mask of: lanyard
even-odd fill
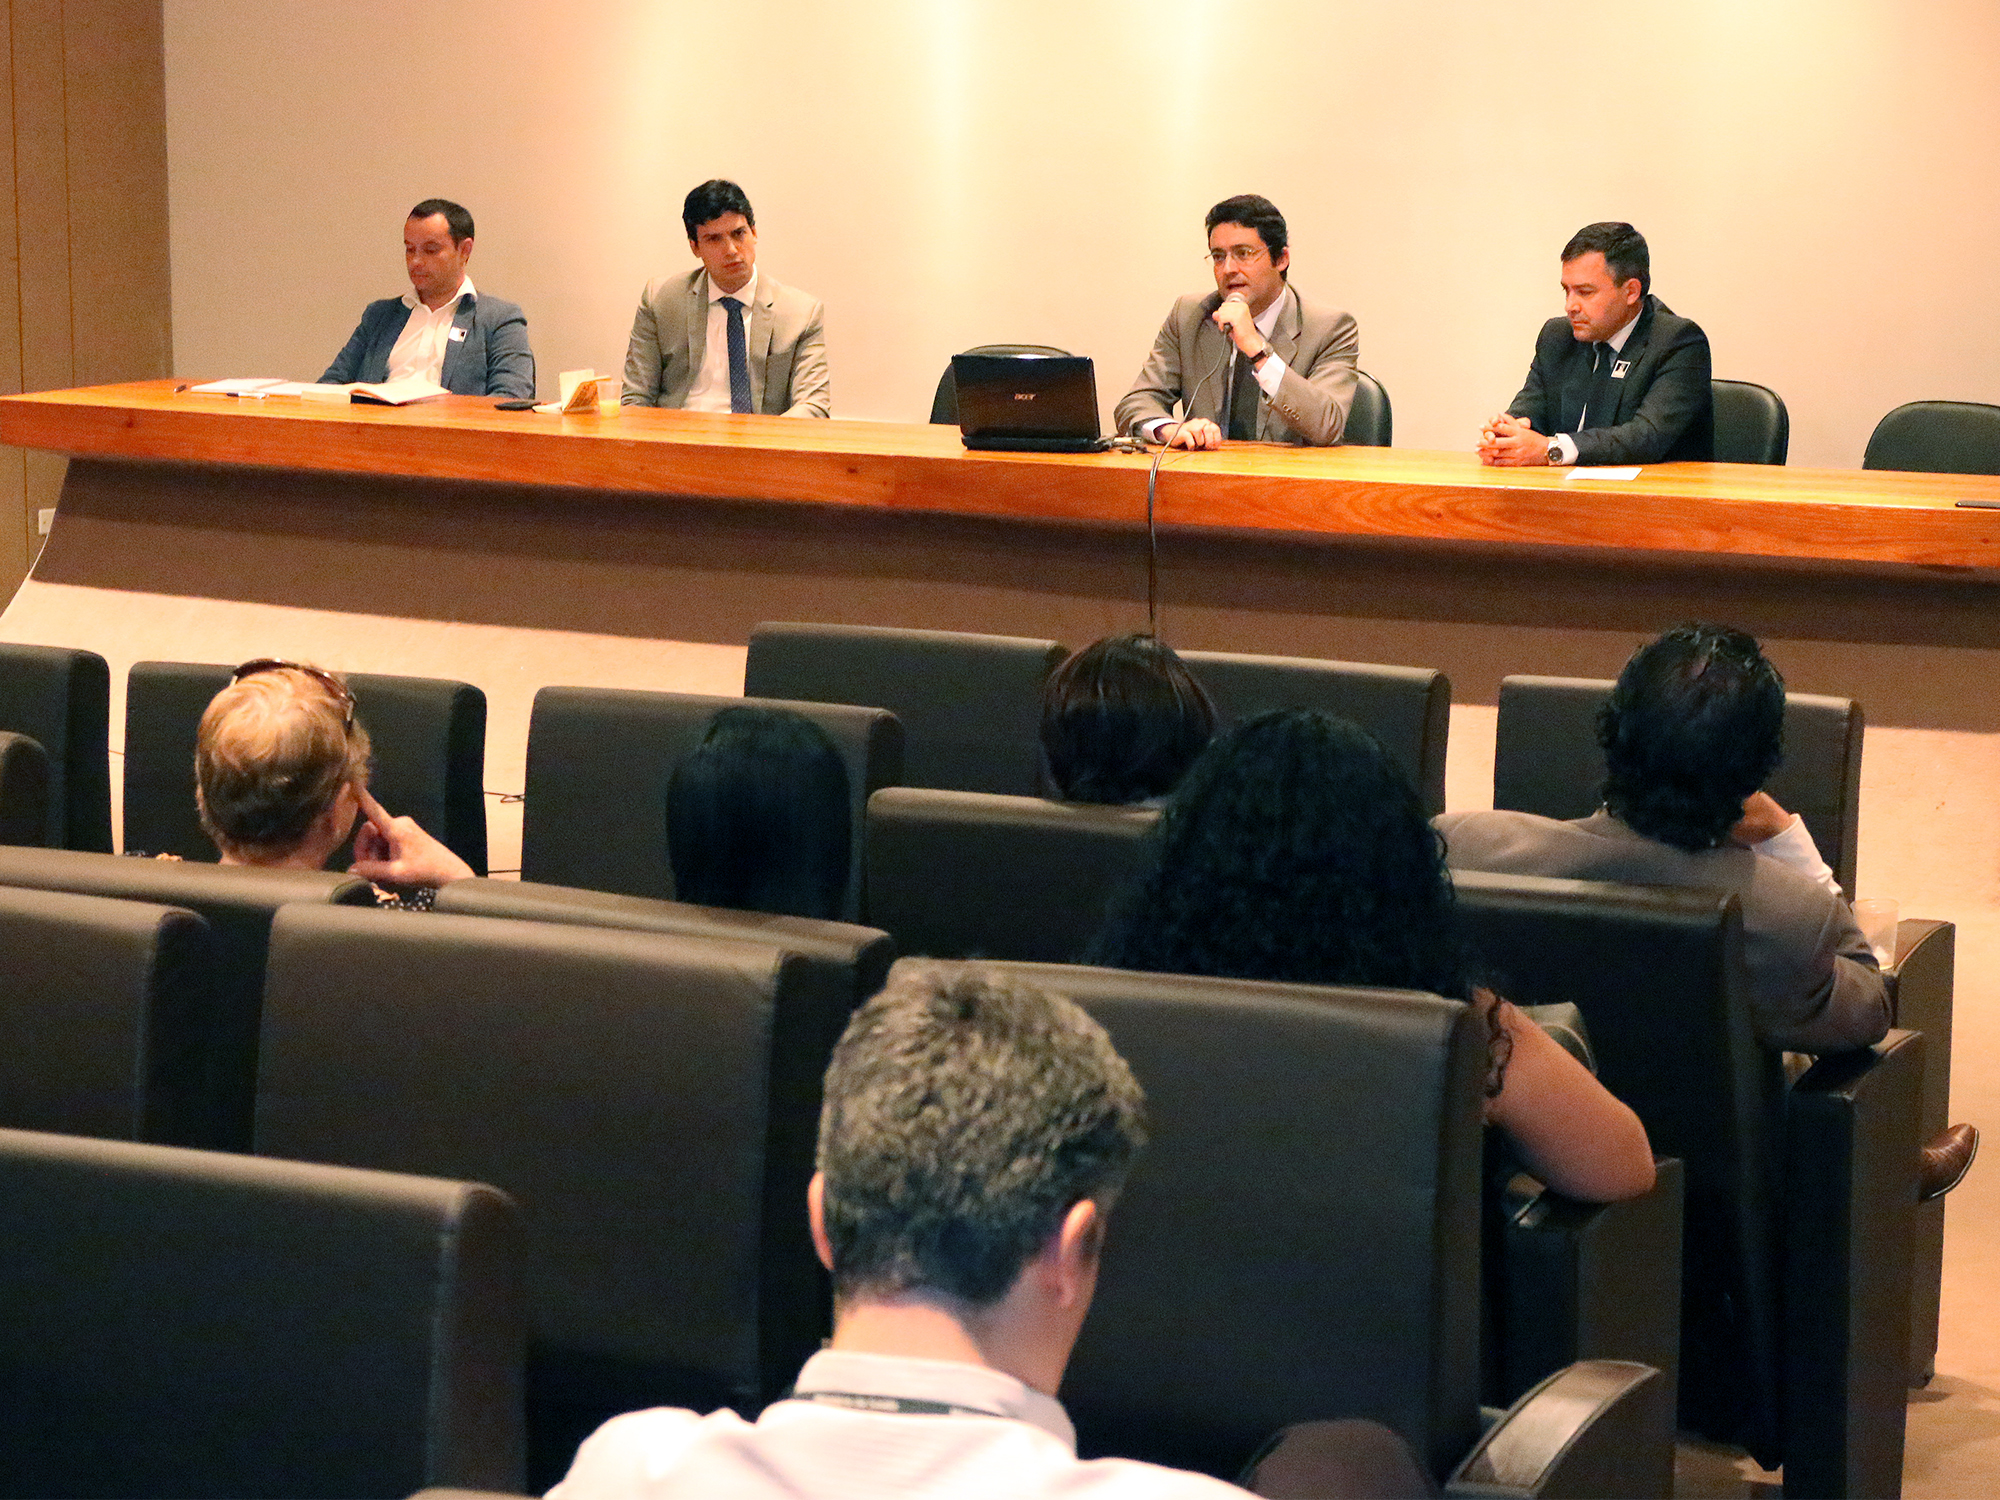
[[[962,1415],[1006,1419],[1005,1414],[948,1402],[833,1391],[802,1392],[795,1390],[785,1398],[843,1407],[849,1409],[892,1414],[945,1416]]]

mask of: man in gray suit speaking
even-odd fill
[[[824,339],[822,303],[806,293],[779,283],[756,268],[757,236],[754,214],[744,191],[733,182],[715,178],[696,187],[685,199],[682,218],[691,250],[703,264],[694,272],[657,279],[648,285],[635,315],[624,372],[623,403],[724,413],[760,413],[823,418],[830,416],[830,379]]]
[[[1344,435],[1357,381],[1358,333],[1353,315],[1306,299],[1288,284],[1289,251],[1286,221],[1269,199],[1246,193],[1219,202],[1207,215],[1208,255],[1217,289],[1212,295],[1181,297],[1172,308],[1134,385],[1116,407],[1117,430],[1184,448],[1215,449],[1228,439],[1322,446],[1339,444]],[[1179,402],[1186,416],[1177,424],[1172,411]]]

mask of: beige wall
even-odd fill
[[[547,391],[556,369],[618,360],[642,282],[688,264],[677,208],[685,189],[710,174],[735,176],[757,204],[766,268],[826,299],[839,415],[921,420],[947,353],[981,340],[1044,340],[1095,356],[1106,409],[1131,378],[1173,294],[1203,286],[1201,213],[1228,192],[1264,191],[1289,214],[1299,285],[1358,314],[1364,364],[1390,387],[1402,445],[1456,448],[1517,388],[1538,322],[1556,310],[1557,249],[1582,222],[1629,217],[1651,238],[1664,299],[1708,327],[1720,374],[1771,383],[1791,404],[1795,463],[1854,466],[1874,420],[1898,402],[1932,395],[2000,402],[2000,299],[1990,294],[2000,198],[2000,9],[1987,0],[1940,0],[1913,10],[1881,0],[1702,0],[1628,5],[1186,0],[738,0],[719,34],[710,9],[667,0],[443,0],[418,10],[371,0],[168,0],[166,22],[177,370],[184,375],[318,374],[369,299],[401,288],[400,216],[432,192],[467,202],[482,226],[474,278],[527,307]]]
[[[167,189],[160,0],[0,0],[0,291],[0,393],[165,375],[171,368],[167,244]],[[54,455],[0,449],[0,589],[10,594],[34,556],[36,511],[56,504],[64,462]]]

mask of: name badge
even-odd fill
[[[452,342],[463,342],[467,331],[462,327],[454,326],[449,330],[448,339]],[[1622,366],[1619,373],[1622,373]]]
[[[1617,360],[1614,365],[1610,378],[1622,380],[1627,374],[1631,366],[1629,361]]]

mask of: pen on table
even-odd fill
[[[173,393],[182,393],[189,389],[188,382],[179,382],[173,388]]]
[[[1955,508],[1970,508],[2000,510],[2000,500],[1970,499],[1962,499],[1955,502]]]

